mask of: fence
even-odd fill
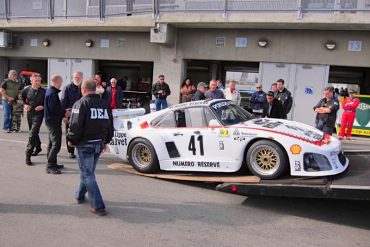
[[[163,13],[190,12],[201,12],[208,13],[221,12],[225,14],[237,12],[243,13],[254,12],[296,12],[302,17],[302,13],[319,12],[324,12],[330,14],[336,12],[345,12],[349,13],[364,12],[368,13],[370,10],[370,0],[77,0],[0,0],[0,19],[35,18],[46,18],[50,19],[59,18],[97,18],[101,20],[111,16],[152,15],[156,17]]]

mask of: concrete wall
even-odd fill
[[[300,30],[264,30],[226,29],[180,29],[178,40],[178,49],[184,58],[188,59],[244,61],[298,63],[322,64],[365,67],[370,67],[370,33],[358,31],[322,31]],[[348,51],[348,40],[361,40],[363,43],[363,48],[361,52],[352,52]],[[235,37],[245,37],[249,40],[246,48],[235,48]],[[323,45],[329,40],[334,40],[337,44],[337,48],[332,51],[327,50]],[[226,46],[221,48],[216,46],[216,37],[226,37]],[[265,38],[270,42],[266,48],[258,47],[257,42],[261,38]]]
[[[290,63],[307,64],[315,64],[362,67],[370,67],[370,33],[363,31],[332,31],[310,30],[272,30],[240,29],[207,29],[179,28],[176,34],[177,40],[172,47],[168,47],[150,43],[150,36],[149,32],[36,32],[20,32],[14,33],[18,41],[23,40],[25,44],[9,49],[0,49],[0,57],[19,58],[74,58],[104,60],[139,61],[147,61],[154,62],[153,76],[155,82],[159,74],[164,74],[173,92],[169,99],[172,104],[179,102],[179,88],[186,72],[184,60],[189,59],[231,61]],[[348,52],[348,40],[362,40],[362,52]],[[241,48],[235,47],[235,37],[246,37],[248,41],[247,47]],[[331,52],[323,46],[329,39],[337,42],[337,48]],[[226,37],[226,47],[216,47],[216,37]],[[266,38],[270,44],[265,48],[258,47],[257,41],[261,38]],[[100,39],[110,39],[110,48],[100,48]],[[43,39],[50,39],[50,46],[44,48],[41,43]],[[88,48],[83,44],[89,39],[94,41],[93,47]],[[117,48],[117,42],[120,38],[125,40],[123,48]],[[38,39],[38,47],[31,47],[31,39]]]
[[[9,49],[0,49],[0,56],[15,57],[52,58],[75,58],[88,59],[111,60],[142,61],[152,61],[158,54],[158,46],[149,42],[149,33],[111,32],[23,32],[19,33],[15,33],[19,45],[19,40],[23,40],[25,45],[16,47]],[[101,39],[109,39],[110,48],[100,48]],[[93,40],[94,44],[91,48],[85,47],[85,41],[89,39]],[[40,43],[45,39],[50,39],[50,46],[45,47]],[[120,38],[125,40],[123,48],[118,48],[117,43]],[[38,47],[31,47],[31,39],[38,39]]]

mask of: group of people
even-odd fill
[[[8,77],[1,85],[1,91],[4,109],[4,130],[9,134],[12,129],[12,106],[16,103],[18,98],[23,102],[23,109],[27,114],[27,119],[29,130],[28,141],[25,154],[26,165],[32,166],[31,156],[36,156],[42,151],[39,131],[43,120],[48,130],[47,161],[46,170],[47,174],[60,174],[64,166],[58,163],[58,154],[61,148],[62,132],[62,121],[65,125],[67,146],[70,158],[75,158],[75,147],[80,171],[80,183],[75,196],[78,203],[83,203],[85,199],[85,194],[88,193],[91,206],[90,211],[98,215],[106,215],[105,206],[95,179],[95,167],[100,154],[104,152],[113,135],[113,119],[111,109],[118,106],[116,101],[120,102],[118,91],[123,91],[116,88],[116,80],[112,78],[109,87],[104,88],[107,98],[102,98],[102,85],[95,75],[83,81],[83,73],[78,71],[73,74],[73,81],[62,89],[63,80],[60,75],[53,75],[47,89],[41,88],[41,75],[37,73],[30,75],[31,85],[22,89],[17,80],[17,72],[13,70],[8,72]]]
[[[262,90],[262,84],[258,83],[256,86],[256,92],[251,96],[252,112],[257,116],[273,118],[287,119],[287,116],[292,108],[293,100],[291,92],[285,88],[283,79],[280,79],[271,85],[271,90],[266,93]],[[315,127],[327,134],[332,135],[335,130],[335,125],[338,109],[339,111],[340,105],[336,91],[333,87],[326,87],[324,90],[324,97],[312,108],[316,112]],[[359,106],[360,100],[354,96],[356,91],[352,89],[347,90],[341,90],[340,96],[344,96],[345,98],[342,103],[343,112],[341,120],[341,127],[338,138],[341,140],[345,137],[349,140],[351,140],[351,133],[356,113],[356,108]]]
[[[291,92],[285,87],[285,82],[283,79],[279,79],[274,83],[272,84],[271,89],[267,93],[263,91],[263,86],[260,82],[256,84],[256,91],[253,93],[250,101],[253,114],[258,117],[278,118],[283,119],[287,119],[287,116],[291,110],[293,104],[293,100]]]

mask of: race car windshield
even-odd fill
[[[241,123],[249,120],[253,118],[254,118],[254,116],[242,108],[234,104],[229,101],[221,101],[223,102],[218,102],[212,105],[211,104],[211,108],[223,125],[232,125]]]

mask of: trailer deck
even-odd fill
[[[292,197],[309,198],[345,199],[356,200],[370,200],[370,164],[368,155],[357,155],[347,154],[350,160],[350,165],[346,171],[340,175],[328,177],[316,178],[295,178],[289,177],[277,180],[261,180],[256,183],[226,183],[220,184],[215,188],[220,191],[234,193],[249,196],[255,195],[264,196]]]

